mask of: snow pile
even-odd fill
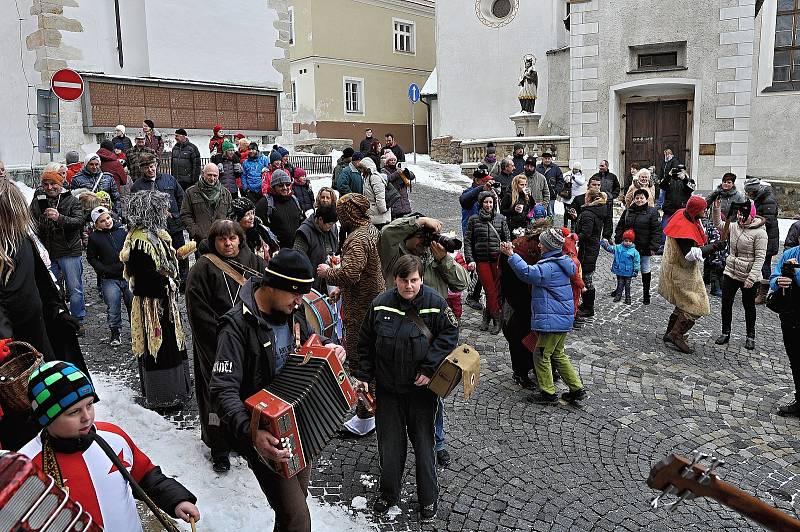
[[[372,475],[364,474],[362,474],[360,478],[361,484],[367,488],[370,489],[374,487],[376,483]]]
[[[168,421],[156,413],[135,404],[133,391],[114,382],[111,376],[94,373],[94,383],[101,401],[96,406],[98,420],[118,424],[132,437],[134,441],[167,475],[175,477],[197,496],[201,519],[197,525],[199,530],[210,532],[221,531],[256,531],[271,530],[274,525],[274,515],[255,478],[243,459],[232,456],[232,469],[227,475],[217,475],[212,471],[205,446],[200,440],[199,428],[193,431],[179,430]],[[365,517],[351,517],[344,508],[325,504],[308,497],[314,531],[328,532],[373,530]],[[185,530],[191,529],[187,524]]]
[[[35,190],[27,185],[21,181],[10,180],[23,194],[26,200],[29,204],[32,202]]]
[[[415,182],[424,185],[450,192],[461,193],[471,182],[470,178],[461,174],[461,166],[454,164],[443,164],[431,160],[429,155],[417,154],[417,164],[413,164],[413,154],[406,154],[406,165],[415,175]]]
[[[351,506],[354,510],[367,510],[367,499],[362,496],[357,496],[352,499]]]

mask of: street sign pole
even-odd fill
[[[413,160],[415,165],[417,162],[416,138],[415,117],[415,104],[420,98],[421,92],[419,86],[415,83],[410,83],[408,90],[408,97],[411,104],[412,130]]]
[[[413,161],[416,166],[417,163],[416,137],[415,118],[415,106],[414,102],[411,103],[412,117],[412,135],[413,157]]]

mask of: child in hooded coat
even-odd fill
[[[614,254],[614,259],[611,270],[617,277],[617,288],[615,293],[614,302],[618,302],[622,299],[623,287],[625,296],[625,304],[631,304],[630,291],[631,283],[631,279],[638,275],[641,262],[641,258],[639,253],[634,246],[635,233],[632,229],[628,229],[623,234],[623,243],[613,246],[605,239],[600,240],[601,246],[607,251]]]

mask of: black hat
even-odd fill
[[[84,373],[71,363],[59,361],[52,361],[43,364],[33,371],[28,380],[28,396],[31,401],[31,408],[33,412],[33,417],[43,429],[73,405],[88,397],[94,397],[95,401],[99,400],[92,383]]]
[[[532,155],[530,155],[526,158],[525,163],[525,165],[536,165],[537,161],[536,157]]]
[[[551,153],[547,152],[543,152],[541,156],[543,158],[551,158],[553,157]]]
[[[185,129],[181,128],[180,128],[175,131],[176,136],[177,135],[181,135],[188,136],[188,134]]]
[[[251,142],[248,147],[249,149],[258,150],[259,150],[259,145],[255,142]]]
[[[361,160],[365,157],[364,156],[361,152],[354,152],[352,156],[352,158],[354,161]]]
[[[513,146],[513,150],[515,151],[520,149],[524,149],[524,145],[521,143],[515,143]]]
[[[232,200],[231,205],[231,214],[230,219],[234,221],[238,222],[244,217],[247,212],[254,210],[254,206],[251,200],[245,197],[239,197]]]
[[[272,257],[266,267],[260,283],[263,286],[268,286],[288,292],[306,294],[311,290],[314,279],[314,271],[308,256],[301,252],[293,249],[282,249],[279,253]]]
[[[352,157],[354,153],[354,149],[351,147],[346,147],[343,151],[342,157],[347,158],[348,158]]]

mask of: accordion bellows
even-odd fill
[[[291,478],[308,465],[322,450],[342,424],[344,415],[356,404],[356,394],[344,369],[337,359],[333,349],[321,345],[318,336],[312,335],[296,354],[289,355],[283,368],[270,385],[251,396],[245,402],[252,415],[251,430],[254,436],[257,429],[264,428],[280,440],[282,446],[292,452],[288,463],[264,462],[285,478]]]
[[[57,485],[54,479],[44,473],[25,456],[14,453],[0,454],[0,531],[35,531],[60,532],[102,532],[102,528],[95,523],[90,515],[82,509],[81,505],[68,497],[67,493]]]

